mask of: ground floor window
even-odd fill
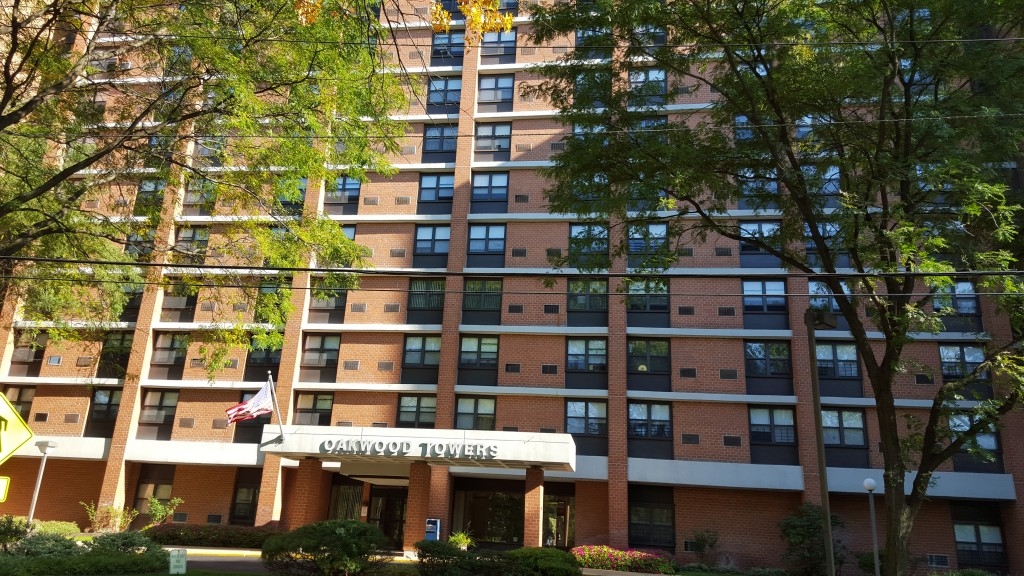
[[[674,508],[673,487],[635,485],[629,487],[629,546],[635,548],[650,548],[661,549],[674,553],[675,549]]]
[[[576,508],[574,496],[570,495],[548,494],[548,490],[545,486],[544,507],[543,546],[565,549],[572,548],[575,544],[574,538],[575,512]]]
[[[328,514],[328,519],[349,520],[360,520],[363,491],[363,483],[335,473],[332,479],[331,493]]]

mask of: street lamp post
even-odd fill
[[[874,502],[874,491],[877,487],[876,481],[872,478],[868,478],[863,481],[863,486],[869,495],[869,505],[871,529],[873,558],[874,564],[874,576],[880,576],[880,565],[877,530],[876,525],[876,518]]]
[[[817,363],[815,330],[817,326],[832,327],[836,326],[834,315],[828,310],[813,308],[808,308],[805,312],[804,318],[807,334],[815,430],[815,434],[821,505],[823,513],[823,532],[826,566],[826,576],[836,576],[831,519],[824,445],[820,387]]]
[[[42,441],[36,442],[36,445],[42,453],[42,459],[38,471],[37,477],[32,496],[30,506],[27,517],[27,524],[31,527],[44,473],[45,468],[49,452],[57,447],[57,442],[52,441]]]

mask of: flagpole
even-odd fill
[[[282,441],[284,440],[283,420],[283,416],[280,410],[276,393],[276,383],[273,381],[272,372],[268,370],[268,380],[271,386],[271,393],[274,406],[278,419],[280,433]]]

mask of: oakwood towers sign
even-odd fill
[[[285,426],[282,440],[278,427],[265,427],[261,451],[293,459],[315,457],[327,461],[349,461],[405,463],[420,461],[436,464],[504,468],[527,468],[537,466],[552,471],[574,471],[576,463],[576,449],[571,435],[565,434],[463,430],[396,429],[351,427]]]

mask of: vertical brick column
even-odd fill
[[[818,460],[816,444],[815,416],[813,410],[813,403],[809,344],[805,327],[804,314],[810,303],[809,298],[791,297],[789,301],[789,320],[793,333],[791,344],[791,351],[794,393],[798,399],[794,414],[799,444],[799,460],[802,470],[804,486],[803,501],[820,505],[820,477],[818,473]],[[787,279],[788,291],[794,294],[808,294],[808,286],[805,280],[791,277]]]
[[[541,547],[543,542],[544,492],[544,470],[536,465],[526,469],[524,500],[524,528],[523,543],[524,547]]]
[[[144,288],[129,358],[125,370],[118,414],[104,468],[104,472],[97,505],[123,508],[130,497],[127,492],[134,489],[135,479],[131,483],[131,489],[126,481],[125,458],[127,444],[137,433],[139,416],[141,409],[141,384],[149,367],[152,353],[152,325],[159,317],[164,293],[159,284],[163,278],[162,270],[155,266],[147,269],[145,276],[147,282]],[[173,244],[174,220],[184,194],[184,175],[180,169],[173,169],[165,188],[159,222],[154,233],[153,263],[164,264],[168,263],[169,249]],[[177,153],[189,157],[193,145],[190,139],[179,141]],[[190,126],[183,126],[182,131],[192,130]]]
[[[363,492],[361,497],[359,517],[360,521],[364,522],[368,521],[369,506],[371,501],[372,484],[368,482],[363,482]]]
[[[288,423],[294,384],[297,380],[299,371],[299,357],[301,349],[301,325],[309,300],[310,273],[298,273],[293,277],[291,303],[294,309],[285,328],[276,386],[276,392],[280,413],[274,413],[270,422],[265,428],[272,431],[278,429],[278,422]],[[255,524],[259,526],[282,520],[281,457],[267,453],[265,457]],[[307,195],[307,203],[311,199]]]
[[[628,547],[628,457],[627,430],[628,414],[626,369],[627,365],[626,306],[622,299],[614,295],[621,278],[609,277],[608,318],[608,387],[607,410],[608,438],[608,486],[607,499],[608,545],[623,549]],[[623,257],[613,261],[610,272],[626,273],[626,261]],[[614,245],[621,240],[622,226],[616,226],[610,226],[610,242]]]
[[[299,461],[294,489],[290,490],[290,497],[289,506],[284,512],[281,519],[283,527],[290,530],[303,525],[327,519],[327,511],[330,494],[330,476],[322,470],[322,461],[317,458],[305,458]]]
[[[431,474],[430,496],[427,508],[427,517],[442,519],[442,533],[438,536],[442,539],[444,534],[451,534],[451,520],[450,516],[452,483],[447,466],[430,466]]]
[[[431,466],[425,462],[415,462],[410,465],[408,493],[406,509],[406,515],[403,533],[403,550],[407,553],[415,551],[415,543],[425,538],[425,524],[431,496]]]

